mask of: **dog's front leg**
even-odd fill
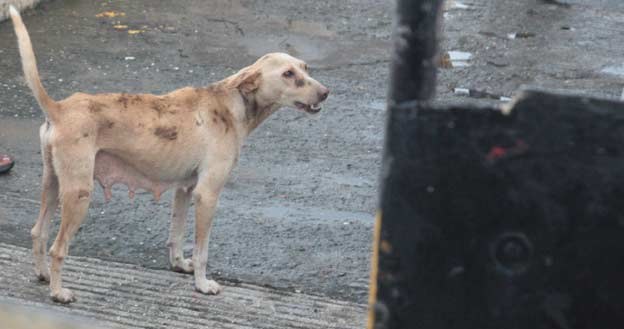
[[[222,289],[220,285],[215,281],[206,279],[206,271],[208,252],[209,238],[214,215],[220,192],[231,169],[232,162],[225,165],[217,166],[213,165],[209,172],[203,175],[193,192],[196,210],[195,229],[195,243],[193,253],[193,261],[195,284],[196,290],[206,294],[218,294]]]
[[[169,257],[171,266],[173,271],[185,273],[193,273],[193,267],[192,260],[188,259],[184,259],[182,246],[189,204],[191,197],[191,189],[178,188],[175,192],[169,237],[167,245],[169,249]]]
[[[217,282],[206,278],[206,271],[208,252],[209,238],[214,214],[218,198],[219,191],[212,191],[208,190],[194,192],[196,212],[195,239],[195,243],[193,253],[193,263],[195,282],[195,286],[197,290],[205,294],[218,294],[222,289]]]

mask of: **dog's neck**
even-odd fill
[[[241,92],[241,97],[242,97],[245,109],[245,128],[247,131],[247,135],[248,135],[272,114],[280,108],[280,106],[274,103],[268,102],[260,98],[254,93],[250,93],[246,94]]]
[[[230,109],[237,120],[240,131],[244,136],[248,136],[254,130],[266,119],[280,108],[280,105],[273,101],[262,98],[258,93],[257,90],[248,92],[240,89],[233,85],[233,82],[236,81],[237,76],[235,75],[216,83],[207,88],[214,90],[221,90],[218,94],[222,96],[227,95],[241,98],[232,104],[235,108]]]

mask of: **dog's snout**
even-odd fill
[[[322,101],[326,100],[330,92],[331,91],[327,88],[323,86],[322,86],[319,93],[319,97],[320,101]]]

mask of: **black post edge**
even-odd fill
[[[439,21],[443,0],[397,0],[396,9],[397,16],[395,24],[394,47],[388,103],[390,109],[402,104],[426,102],[432,99],[435,93],[436,82],[438,33],[439,29]],[[378,295],[383,297],[384,293],[377,290],[379,280],[378,273],[380,267],[379,258],[380,250],[384,250],[389,246],[382,243],[381,235],[383,205],[376,218],[370,281],[368,329],[399,328],[395,326],[390,326],[392,315],[397,310],[390,310],[384,301],[378,303],[376,299]],[[383,170],[386,174],[391,167],[389,163],[393,161],[393,155],[388,152],[391,141],[390,130],[393,124],[393,119],[391,115],[387,123]],[[384,190],[386,185],[382,182],[382,197],[387,194]],[[404,328],[413,328],[411,325]]]

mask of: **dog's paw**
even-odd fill
[[[204,294],[215,295],[220,293],[224,289],[216,282],[217,281],[204,279],[198,282],[196,282],[195,286],[196,290]]]
[[[62,288],[59,292],[55,293],[51,293],[51,297],[54,302],[56,302],[64,304],[68,304],[73,302],[77,300],[76,299],[72,291],[68,289],[64,288]]]
[[[192,273],[194,272],[192,260],[190,259],[183,259],[180,261],[178,261],[173,264],[172,265],[172,269],[174,272],[183,273]]]
[[[38,281],[43,283],[50,282],[50,275],[48,271],[42,272],[36,271],[36,273],[35,274]]]

